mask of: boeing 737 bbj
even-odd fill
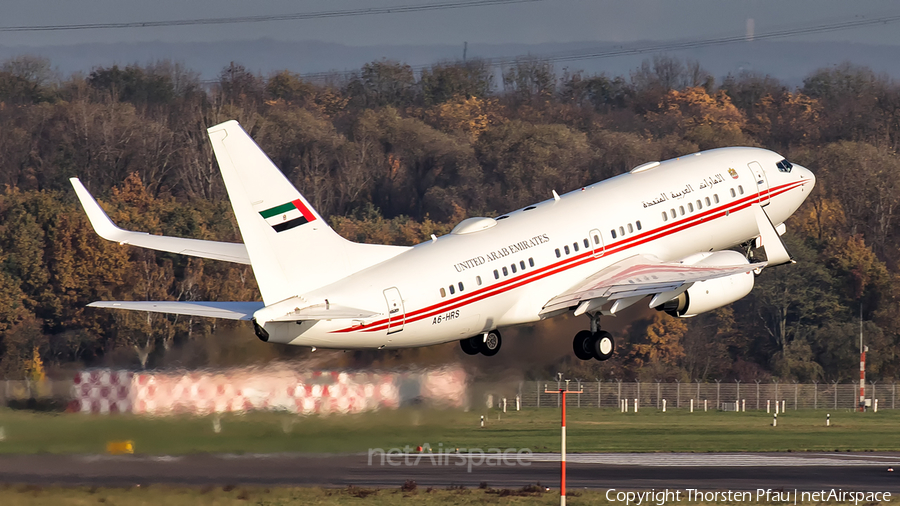
[[[252,321],[257,336],[263,341],[324,348],[344,349],[421,347],[458,340],[466,354],[496,355],[501,346],[500,328],[530,323],[571,312],[589,317],[591,328],[575,335],[573,346],[578,358],[605,360],[615,352],[613,336],[600,329],[600,319],[650,297],[649,305],[677,317],[688,317],[727,305],[749,294],[762,267],[792,262],[781,240],[785,221],[800,206],[815,185],[813,173],[765,149],[741,147],[714,149],[666,161],[646,163],[620,175],[494,218],[478,217],[462,220],[450,233],[411,247],[361,244],[342,239],[276,167],[236,121],[228,121],[207,130],[243,239],[243,244],[150,235],[117,228],[77,178],[70,180],[96,232],[105,239],[145,248],[252,265],[263,302],[101,301],[89,306]],[[750,241],[765,249],[765,262],[751,263],[743,253],[728,249]]]

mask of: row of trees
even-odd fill
[[[95,69],[87,75],[57,76],[45,60],[23,56],[0,64],[0,252],[0,374],[25,375],[37,348],[50,371],[72,364],[127,363],[146,367],[173,362],[189,365],[225,360],[207,336],[228,334],[231,327],[206,320],[85,310],[84,303],[100,299],[240,300],[257,297],[251,270],[244,267],[143,251],[106,243],[94,236],[75,203],[67,179],[78,175],[121,225],[154,233],[236,241],[239,237],[204,129],[223,120],[238,119],[304,194],[348,239],[412,245],[468,216],[495,215],[622,172],[638,164],[725,145],[750,145],[772,148],[815,171],[819,182],[814,194],[790,223],[787,241],[799,264],[765,271],[751,296],[727,308],[686,321],[655,314],[637,318],[620,336],[622,353],[609,365],[571,362],[568,341],[556,343],[559,352],[534,375],[561,368],[583,375],[753,379],[770,375],[807,380],[852,378],[856,320],[861,304],[872,355],[870,373],[876,378],[898,377],[900,324],[897,318],[898,235],[893,213],[900,198],[898,146],[900,131],[900,83],[867,69],[849,64],[814,72],[795,89],[769,76],[745,73],[716,80],[698,64],[664,56],[651,59],[626,77],[555,71],[549,62],[528,58],[498,69],[483,60],[438,63],[420,72],[398,62],[374,61],[355,72],[308,79],[288,71],[260,77],[233,63],[222,70],[215,84],[203,84],[195,73],[171,62]],[[395,355],[358,353],[350,360],[388,363],[422,355],[403,351]],[[265,357],[298,352],[263,346]]]

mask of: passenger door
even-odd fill
[[[395,286],[384,290],[384,296],[387,304],[388,312],[388,323],[387,334],[395,333],[403,330],[405,322],[405,311],[403,301],[399,291]]]
[[[769,186],[765,172],[758,162],[755,161],[748,164],[754,176],[758,195],[758,201],[761,205],[765,205],[769,203]]]

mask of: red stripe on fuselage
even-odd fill
[[[769,199],[805,184],[806,180],[786,184],[767,191],[763,198],[756,194],[750,195],[734,202],[723,208],[712,209],[659,228],[622,240],[607,248],[598,256],[594,257],[592,250],[560,261],[499,283],[456,298],[440,302],[406,314],[404,322],[407,324],[470,304],[509,291],[527,284],[590,262],[670,235],[718,218],[724,217],[727,213],[737,212],[758,203],[762,198]],[[365,325],[360,325],[334,331],[331,333],[342,333],[358,331],[373,332],[388,329],[388,318]]]

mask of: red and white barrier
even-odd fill
[[[132,411],[132,404],[131,387],[134,373],[123,371],[95,370],[77,373],[73,382],[73,398],[76,402],[75,409],[85,412],[100,413],[114,413],[119,412],[126,413]]]
[[[266,369],[239,369],[197,372],[151,372],[135,373],[122,371],[96,370],[77,373],[74,380],[73,397],[75,409],[87,413],[127,412],[146,415],[195,414],[273,410],[304,414],[355,413],[380,409],[396,409],[402,404],[399,382],[418,381],[420,399],[431,404],[453,407],[462,406],[466,398],[467,378],[463,369],[451,367],[401,375],[397,373],[319,371],[300,372],[283,366],[274,366]]]

